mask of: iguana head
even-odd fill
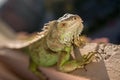
[[[60,39],[61,43],[68,44],[72,42],[73,38],[78,37],[79,37],[79,36],[83,29],[83,26],[81,18],[77,15],[69,14],[64,14],[66,15],[62,15],[64,16],[60,18],[56,21],[59,22],[57,24],[58,34],[60,35]]]
[[[64,15],[57,20],[52,21],[47,24],[48,27],[46,27],[48,32],[47,33],[47,44],[49,48],[55,51],[61,50],[64,46],[64,45],[68,45],[68,46],[72,44],[74,38],[79,37],[79,36],[83,29],[83,26],[81,18],[77,15],[70,14],[66,14]]]

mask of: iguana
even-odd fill
[[[23,51],[29,54],[30,59],[30,63],[29,66],[30,70],[43,80],[45,79],[42,75],[40,71],[39,71],[36,69],[40,66],[47,67],[52,66],[56,64],[59,71],[65,72],[69,72],[74,70],[78,68],[84,68],[85,65],[91,62],[94,55],[93,53],[90,53],[81,57],[78,57],[81,59],[71,59],[71,53],[72,49],[76,48],[74,46],[78,47],[78,48],[82,46],[84,43],[84,41],[80,36],[83,29],[82,19],[77,15],[71,14],[65,14],[57,20],[55,20],[51,21],[44,25],[43,30],[43,31],[38,33],[35,38],[32,39],[26,42],[22,47],[18,45],[16,46],[12,45],[12,46],[7,44],[7,48],[9,46],[11,48],[21,49]],[[75,52],[74,54],[76,54]]]

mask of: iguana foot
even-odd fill
[[[91,62],[92,62],[95,57],[96,52],[90,52],[87,54],[83,55],[81,59],[77,62],[79,62],[79,67],[77,68],[84,68],[86,72],[87,70],[85,66]]]
[[[89,52],[88,54],[84,55],[83,54],[83,58],[84,64],[88,64],[88,63],[92,62],[92,61],[95,57],[96,52]]]

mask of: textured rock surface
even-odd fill
[[[108,61],[105,61],[105,64],[110,78],[110,80],[120,80],[120,52],[117,53],[111,57]]]
[[[98,51],[101,55],[104,60],[107,71],[109,76],[110,80],[120,80],[120,45],[110,44],[111,43],[105,44],[98,44],[98,45],[95,43],[91,43],[87,45],[82,49],[83,53],[85,52],[94,51]]]

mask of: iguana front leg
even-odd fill
[[[59,60],[57,61],[59,61],[57,65],[58,69],[63,72],[69,72],[75,70],[77,68],[78,68],[79,65],[78,65],[76,60],[69,60],[70,58],[70,54],[71,48],[69,47],[68,46],[65,50],[65,51],[60,52]]]
[[[94,53],[90,53],[87,55],[81,56],[83,57],[78,60],[75,59],[71,60],[70,59],[70,54],[71,48],[67,47],[65,50],[65,51],[62,52],[61,51],[59,60],[58,65],[58,69],[63,72],[69,72],[74,70],[78,68],[84,68],[86,64],[90,63],[92,61]]]

